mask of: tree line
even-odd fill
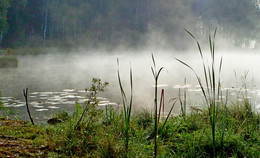
[[[230,0],[228,1],[220,0],[125,0],[0,0],[0,47],[44,46],[50,46],[54,45],[63,46],[97,46],[101,44],[105,44],[115,46],[121,44],[125,44],[133,46],[143,44],[148,38],[152,38],[151,34],[156,33],[163,35],[164,40],[171,42],[172,45],[178,47],[183,39],[184,33],[184,28],[191,28],[195,34],[202,35],[207,33],[209,26],[218,28],[218,32],[222,38],[232,39],[233,43],[238,46],[249,45],[250,41],[259,39],[259,4],[258,0]]]

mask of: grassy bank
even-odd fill
[[[0,56],[0,68],[13,67],[17,67],[18,65],[18,61],[16,57],[17,56]]]
[[[15,55],[38,55],[42,54],[53,53],[58,51],[61,52],[62,50],[58,48],[52,47],[18,47],[16,48],[9,48],[10,52],[10,54]],[[64,47],[64,51],[70,51],[65,48]]]
[[[107,53],[108,52],[109,52],[116,48],[107,46],[93,47],[90,46],[88,47],[65,46],[67,45],[62,46],[56,45],[58,46],[37,46],[39,47],[32,46],[16,47],[8,48],[10,53],[10,55],[35,55],[54,54],[58,54],[62,53],[64,54],[68,53],[85,52],[97,52],[98,49],[100,52],[104,52],[105,49]],[[5,54],[6,52],[6,50],[4,49],[0,49],[0,54]]]
[[[11,55],[37,55],[46,54],[60,53],[66,53],[73,52],[78,50],[78,48],[74,47],[50,47],[45,46],[41,47],[17,47],[4,49],[0,49],[0,55],[5,55],[8,49],[8,54]]]
[[[0,140],[1,144],[0,153],[0,157],[13,156],[36,156],[59,157],[121,157],[125,156],[130,157],[153,157],[153,129],[154,125],[152,116],[149,112],[144,111],[134,114],[129,124],[129,129],[128,134],[129,140],[127,156],[125,150],[125,138],[124,134],[125,130],[124,115],[120,111],[116,111],[109,107],[105,112],[98,110],[94,107],[87,112],[86,118],[81,125],[75,128],[77,121],[81,115],[82,109],[77,105],[73,114],[69,114],[65,112],[60,113],[56,118],[60,119],[62,123],[54,125],[39,125],[33,126],[27,122],[7,120],[1,117],[0,126]],[[170,117],[166,126],[159,136],[158,143],[158,157],[213,157],[213,150],[211,134],[211,127],[207,109],[200,111],[193,111],[185,116]],[[244,106],[232,106],[228,108],[219,108],[218,123],[216,126],[216,157],[260,157],[260,117],[256,113],[247,113],[244,102]]]

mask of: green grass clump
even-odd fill
[[[3,106],[3,102],[1,98],[0,99],[0,110],[6,109],[7,108]],[[0,98],[1,96],[1,90],[0,92]]]
[[[215,29],[213,37],[209,33],[209,39],[210,53],[211,57],[209,63],[204,59],[204,55],[202,51],[201,47],[199,43],[194,36],[190,32],[186,30],[187,33],[195,40],[199,50],[200,56],[202,61],[205,84],[205,86],[204,87],[203,82],[196,72],[191,66],[180,60],[176,58],[177,62],[178,61],[192,70],[196,76],[198,82],[207,106],[208,110],[208,115],[209,115],[212,133],[212,144],[214,156],[216,153],[216,125],[218,118],[218,108],[220,105],[219,101],[221,97],[221,86],[220,75],[222,67],[222,56],[219,63],[219,65],[216,69],[215,52],[215,42],[214,44],[217,29]]]

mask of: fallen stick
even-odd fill
[[[30,109],[29,111],[28,98],[28,88],[25,89],[27,90],[23,89],[23,93],[26,101],[27,112],[31,121],[31,122],[34,126],[34,122],[31,116]]]

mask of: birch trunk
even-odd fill
[[[150,19],[150,0],[148,0],[147,3],[147,23],[146,29],[147,31],[148,27]]]
[[[135,30],[137,30],[138,23],[139,13],[139,0],[136,0],[136,10],[135,23]]]
[[[99,11],[101,15],[98,17],[98,25],[97,29],[96,38],[99,39],[100,35],[100,28],[101,18],[103,5],[103,1],[101,0],[100,1]]]
[[[33,40],[34,30],[32,26],[31,30],[30,41],[31,44],[33,44]]]
[[[45,18],[44,22],[45,20],[44,25],[44,35],[43,33],[44,40],[44,44],[46,41],[46,35],[47,31],[48,17],[48,10],[46,6],[45,14]]]
[[[53,39],[54,35],[54,31],[53,26],[54,28],[53,24],[51,25],[50,26],[50,38]]]
[[[74,38],[74,42],[77,38],[77,17],[75,17],[74,24],[74,37],[73,35]]]
[[[103,2],[104,1],[100,0],[100,11],[102,14],[103,6]]]
[[[98,19],[98,25],[97,29],[96,38],[99,39],[100,29],[100,16]]]
[[[62,37],[64,41],[65,38],[65,19],[63,17],[62,24]]]
[[[3,31],[1,31],[0,40],[0,48],[2,45],[3,35]]]

